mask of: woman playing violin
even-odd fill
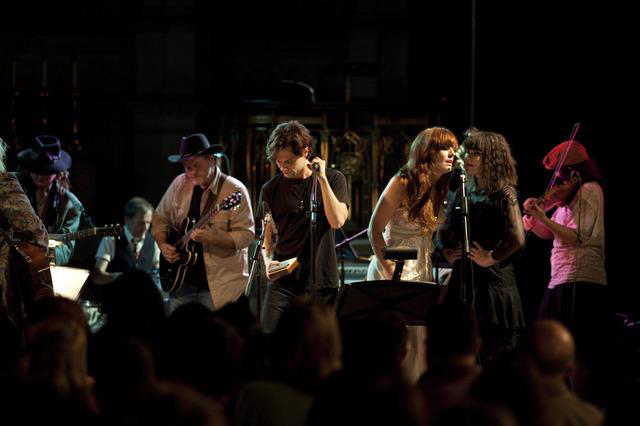
[[[601,338],[606,335],[604,328],[608,322],[608,312],[606,287],[607,281],[604,263],[605,230],[604,225],[604,198],[600,182],[602,178],[596,163],[590,159],[584,146],[574,140],[558,144],[544,159],[543,164],[548,169],[556,169],[556,185],[540,199],[527,199],[524,204],[524,227],[540,238],[554,240],[551,255],[551,277],[539,310],[539,317],[559,319],[573,331],[576,340],[578,356],[589,370],[597,360],[592,358],[604,344]],[[555,208],[551,218],[545,213]],[[557,168],[558,163],[564,156],[564,162]]]

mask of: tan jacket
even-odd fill
[[[5,232],[30,234],[28,241],[43,248],[48,248],[48,235],[41,220],[36,214],[15,175],[3,171],[0,175],[0,225]],[[25,314],[24,309],[24,302],[14,288],[10,288],[9,273],[9,261],[10,241],[6,241],[0,235],[0,310],[5,310],[10,320],[19,325]]]
[[[254,220],[248,192],[245,186],[238,180],[229,175],[224,182],[217,198],[217,204],[221,202],[223,198],[237,191],[241,191],[242,199],[238,208],[234,210],[222,210],[212,218],[209,226],[212,232],[228,232],[235,244],[235,250],[222,248],[207,244],[203,244],[204,261],[210,291],[215,309],[219,309],[226,304],[235,301],[243,294],[248,278],[248,247],[254,238]],[[164,241],[168,225],[179,226],[188,213],[193,191],[193,185],[184,173],[174,179],[154,212],[151,231],[156,241]],[[219,172],[208,189],[204,191],[201,202],[201,212],[204,208],[209,192],[214,193],[218,186]]]

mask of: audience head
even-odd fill
[[[28,319],[29,324],[35,324],[49,319],[53,317],[61,317],[75,322],[86,330],[88,335],[90,331],[85,312],[82,308],[76,301],[60,296],[53,296],[40,299],[35,303],[32,311]]]
[[[195,302],[179,306],[168,318],[160,346],[161,350],[158,358],[159,374],[162,378],[189,385],[203,393],[218,400],[224,400],[232,394],[244,378],[245,345],[244,340],[235,327],[219,317],[203,305]]]
[[[289,380],[292,385],[306,388],[315,386],[318,382],[342,367],[342,347],[340,333],[335,313],[329,306],[312,303],[307,298],[299,298],[291,305],[285,309],[272,335],[273,363],[277,373]]]
[[[442,412],[435,422],[433,426],[516,426],[519,424],[509,410],[499,405],[487,404],[470,400],[448,408]]]
[[[462,357],[477,357],[480,345],[480,339],[477,322],[475,316],[468,307],[461,304],[442,304],[436,306],[432,312],[428,322],[427,345],[427,359],[429,368],[447,364]]]
[[[149,274],[141,270],[133,269],[124,272],[112,283],[107,288],[103,304],[103,311],[108,319],[105,329],[114,331],[122,337],[135,337],[152,340],[165,318],[165,309],[163,299]]]
[[[575,343],[570,331],[561,323],[555,320],[548,319],[536,321],[530,329],[527,343],[531,354],[538,365],[542,374],[546,376],[559,376],[564,377],[568,375],[573,367],[575,360]]]
[[[541,390],[540,373],[536,364],[530,355],[520,350],[504,352],[493,358],[477,380],[472,389],[471,394],[484,403],[504,405],[511,410],[522,426],[538,424],[544,401],[544,395]]]
[[[344,361],[346,373],[375,381],[384,378],[390,378],[397,379],[402,377],[402,363],[408,352],[408,337],[406,325],[398,314],[391,312],[384,312],[373,316],[360,319],[350,319],[342,322],[342,327],[344,338]]]
[[[62,396],[86,389],[88,382],[87,350],[88,338],[86,330],[83,326],[67,317],[59,316],[49,318],[30,325],[27,334],[27,350],[20,362],[20,370],[26,384],[43,388]]]

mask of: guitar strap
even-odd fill
[[[14,232],[13,228],[9,228],[8,232],[2,227],[0,227],[0,237],[2,237],[3,241],[5,241],[11,246],[15,245],[16,241],[16,232]]]
[[[204,208],[202,211],[205,215],[217,201],[219,199],[219,195],[221,191],[222,186],[227,177],[228,176],[220,171],[217,172],[220,174],[217,187],[215,193],[208,192],[207,197]]]
[[[33,235],[31,231],[15,231],[14,228],[9,227],[4,218],[0,218],[0,236],[3,242],[6,242],[9,246],[17,249],[18,243],[24,242],[29,243],[33,239]],[[20,250],[16,250],[20,255],[24,257],[24,255]],[[28,258],[24,260],[29,261]]]

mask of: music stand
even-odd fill
[[[408,247],[384,247],[382,251],[384,259],[394,260],[396,262],[393,276],[391,281],[399,282],[401,277],[404,265],[405,260],[417,259],[417,249]]]
[[[53,282],[54,292],[55,294],[74,300],[78,300],[79,293],[83,286],[89,275],[89,270],[64,266],[51,265],[50,268]]]
[[[335,305],[338,317],[342,319],[351,319],[365,317],[388,311],[396,312],[402,318],[406,325],[426,325],[427,316],[436,304],[442,287],[430,282],[422,282],[402,281],[394,282],[387,280],[369,281],[356,282],[349,285],[342,286],[338,294]]]

